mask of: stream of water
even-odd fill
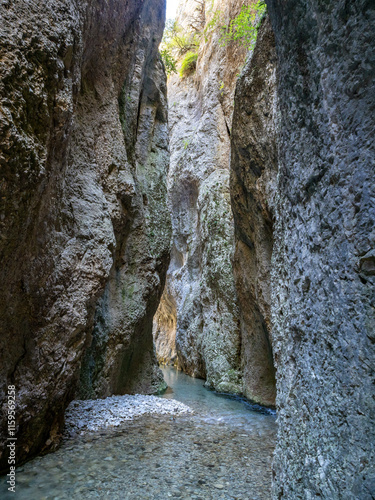
[[[168,416],[145,416],[125,423],[117,429],[79,437],[65,441],[57,452],[34,459],[17,470],[17,494],[7,492],[6,478],[1,477],[0,494],[1,500],[84,500],[88,499],[135,500],[165,500],[172,498],[203,500],[239,499],[246,500],[270,500],[271,464],[276,431],[275,415],[253,411],[245,402],[216,395],[203,387],[203,381],[191,378],[172,368],[163,368],[166,383],[173,389],[161,397],[176,399],[190,406],[196,412],[192,415]]]

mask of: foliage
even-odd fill
[[[182,78],[190,74],[195,71],[198,54],[195,52],[189,51],[185,56],[182,61],[181,64],[180,73],[180,77]]]
[[[209,22],[207,22],[204,29],[204,33],[205,41],[207,42],[209,37],[212,33],[218,26],[218,25],[221,20],[223,14],[220,10],[216,10],[213,15]]]
[[[176,65],[176,61],[170,52],[169,53],[167,49],[160,49],[160,54],[164,64],[166,72],[168,76],[172,74],[173,73],[177,73]]]
[[[211,19],[206,25],[204,32],[206,42],[209,35],[217,29],[220,29],[221,35],[219,39],[219,46],[225,46],[234,41],[247,48],[248,49],[252,48],[256,40],[257,33],[261,20],[265,14],[267,7],[264,0],[260,0],[248,6],[242,5],[241,12],[226,25],[222,25],[223,13],[219,10],[216,11]]]
[[[223,46],[227,45],[229,42],[234,41],[249,49],[253,46],[256,40],[257,32],[260,22],[266,11],[266,5],[264,0],[259,0],[257,3],[249,6],[242,6],[241,11],[226,27],[222,28],[222,34],[219,40],[219,44]]]
[[[167,20],[160,48],[160,52],[167,74],[177,73],[177,61],[184,56],[179,74],[183,77],[192,72],[196,66],[197,54],[202,37],[204,36],[206,42],[211,34],[216,30],[220,30],[219,46],[225,46],[232,42],[236,42],[248,49],[252,48],[256,40],[257,32],[262,18],[266,12],[267,7],[264,0],[259,0],[255,3],[249,6],[243,5],[239,14],[227,24],[223,24],[223,14],[220,10],[216,10],[203,29],[204,21],[204,4],[203,0],[195,0],[197,4],[196,12],[196,16],[188,20],[189,22],[187,30],[183,29],[176,20],[171,19]],[[213,1],[211,7],[211,14],[213,7]]]
[[[167,20],[160,48],[160,53],[162,58],[168,75],[177,72],[176,66],[177,64],[177,59],[190,51],[198,52],[200,38],[200,34],[196,31],[185,32],[176,20],[171,20]]]

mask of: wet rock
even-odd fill
[[[201,399],[195,400],[193,391],[191,402],[194,413],[180,413],[174,422],[169,416],[161,414],[141,415],[118,426],[76,435],[64,441],[60,449],[55,453],[40,457],[26,464],[22,473],[18,474],[17,500],[28,500],[32,498],[94,499],[106,497],[120,500],[127,498],[131,500],[148,498],[157,500],[169,498],[180,493],[182,498],[221,499],[235,498],[269,500],[271,483],[271,463],[276,427],[274,418],[248,412],[248,423],[244,422],[236,410],[230,411],[231,419],[215,419],[208,423],[204,417],[206,411],[210,414],[220,412],[215,404],[202,408]],[[0,497],[5,500],[11,500],[12,494],[8,492],[4,475],[0,480]],[[219,464],[214,468],[207,468],[205,464]],[[196,439],[205,446],[194,446]],[[202,384],[194,379],[190,384]],[[241,447],[246,447],[246,459]],[[139,396],[124,396],[135,399]],[[214,484],[224,486],[217,489]],[[111,456],[114,460],[104,460]],[[214,395],[207,393],[215,400]],[[228,408],[224,413],[228,416]]]
[[[222,484],[217,483],[213,484],[214,487],[218,489],[223,489],[224,487],[224,485]]]
[[[1,154],[0,236],[1,282],[0,302],[1,402],[5,411],[6,384],[16,385],[18,456],[19,462],[42,450],[53,449],[59,440],[65,408],[73,396],[83,356],[80,387],[82,395],[92,397],[125,392],[155,392],[163,382],[156,364],[152,341],[152,317],[157,307],[169,258],[170,223],[166,205],[166,175],[168,163],[168,141],[165,75],[157,51],[164,24],[164,2],[147,0],[130,2],[93,0],[82,2],[59,0],[55,2],[7,2],[1,7],[0,64],[0,128]],[[5,412],[1,421],[1,439],[7,437]],[[6,466],[6,455],[1,453],[0,469]]]

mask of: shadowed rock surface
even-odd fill
[[[244,67],[236,86],[231,143],[231,174],[230,183],[232,206],[235,224],[236,245],[233,264],[241,315],[241,363],[243,374],[243,392],[245,396],[254,401],[267,405],[274,405],[276,393],[271,341],[271,259],[273,242],[274,197],[276,188],[277,166],[276,133],[275,126],[276,104],[276,58],[274,37],[268,16],[263,21],[258,33],[255,48]]]
[[[278,62],[278,144],[279,166],[275,214],[272,277],[272,336],[277,375],[278,436],[274,462],[274,498],[372,499],[375,489],[374,453],[375,433],[374,335],[375,329],[375,229],[375,144],[374,140],[375,94],[375,60],[373,47],[375,19],[375,3],[365,0],[324,2],[286,1],[270,0],[268,4],[275,37]]]
[[[6,437],[5,393],[7,384],[15,384],[17,393],[17,458],[19,462],[39,452],[53,448],[58,441],[65,407],[73,397],[83,352],[86,348],[79,391],[86,396],[104,396],[114,392],[155,392],[163,382],[156,364],[151,335],[152,320],[162,289],[169,258],[170,223],[166,205],[166,177],[168,162],[168,142],[165,76],[157,51],[164,24],[164,1],[91,0],[83,3],[60,0],[55,2],[6,2],[1,6],[0,55],[0,116],[1,166],[0,229],[1,289],[0,300],[1,400],[2,404],[1,439]],[[2,451],[0,469],[6,466],[6,454]]]

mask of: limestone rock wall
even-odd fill
[[[375,10],[371,2],[314,2],[269,0],[268,5],[272,28],[267,20],[259,30],[256,48],[237,85],[232,137],[231,192],[236,229],[236,249],[234,263],[243,324],[252,325],[250,338],[243,337],[244,377],[249,396],[263,394],[256,375],[266,377],[271,373],[266,364],[256,365],[257,357],[245,355],[251,351],[267,353],[270,340],[276,367],[278,424],[278,434],[274,460],[273,499],[305,498],[368,499],[373,497],[375,481],[374,458],[374,425],[375,409],[374,370],[375,292],[374,281],[375,163],[374,128],[375,94],[375,62],[372,50]]]
[[[269,18],[265,17],[257,35],[256,46],[247,61],[236,86],[231,142],[231,172],[230,187],[235,226],[236,243],[233,264],[240,307],[241,327],[241,363],[243,374],[243,394],[250,399],[265,405],[275,405],[276,392],[272,348],[271,303],[271,262],[273,243],[274,204],[277,178],[277,150],[275,120],[276,116],[276,58],[274,37]]]
[[[168,285],[155,320],[155,329],[160,347],[162,333],[173,340],[164,340],[164,345],[173,343],[174,337],[179,366],[190,375],[205,378],[207,385],[220,391],[241,392],[240,339],[239,311],[231,261],[234,241],[233,221],[230,204],[229,181],[230,134],[235,83],[247,52],[236,44],[220,48],[218,41],[220,33],[215,29],[200,45],[195,73],[183,78],[173,74],[168,80],[171,163],[168,181],[169,204],[172,218],[173,238],[171,261],[167,279]],[[206,25],[219,9],[226,22],[238,14],[243,2],[238,0],[216,0],[205,4],[201,24]],[[179,23],[187,25],[202,2],[182,1],[179,10]],[[165,313],[168,302],[176,305],[168,320]],[[168,322],[176,324],[176,329],[168,327]]]
[[[375,63],[373,50],[375,11],[373,1],[306,2],[302,0],[268,0],[268,6],[276,42],[278,80],[277,85],[278,110],[277,114],[278,172],[274,210],[271,298],[272,343],[277,372],[277,402],[279,427],[274,464],[274,498],[322,498],[369,499],[373,497],[375,483],[374,456],[375,386],[374,382],[375,348],[374,342],[375,322],[374,252],[375,244],[375,147],[374,138],[375,94]]]
[[[17,457],[19,462],[39,452],[53,448],[58,441],[65,407],[73,396],[80,371],[81,360],[85,351],[80,384],[81,394],[102,396],[114,392],[155,391],[162,383],[152,346],[152,319],[162,290],[169,257],[170,223],[166,205],[166,175],[168,164],[167,118],[165,75],[157,54],[164,23],[164,1],[90,0],[86,2],[59,0],[55,2],[3,2],[0,11],[0,170],[0,258],[1,262],[0,321],[1,440],[6,437],[5,397],[7,384],[15,384],[17,394]],[[2,441],[0,470],[7,465]]]

